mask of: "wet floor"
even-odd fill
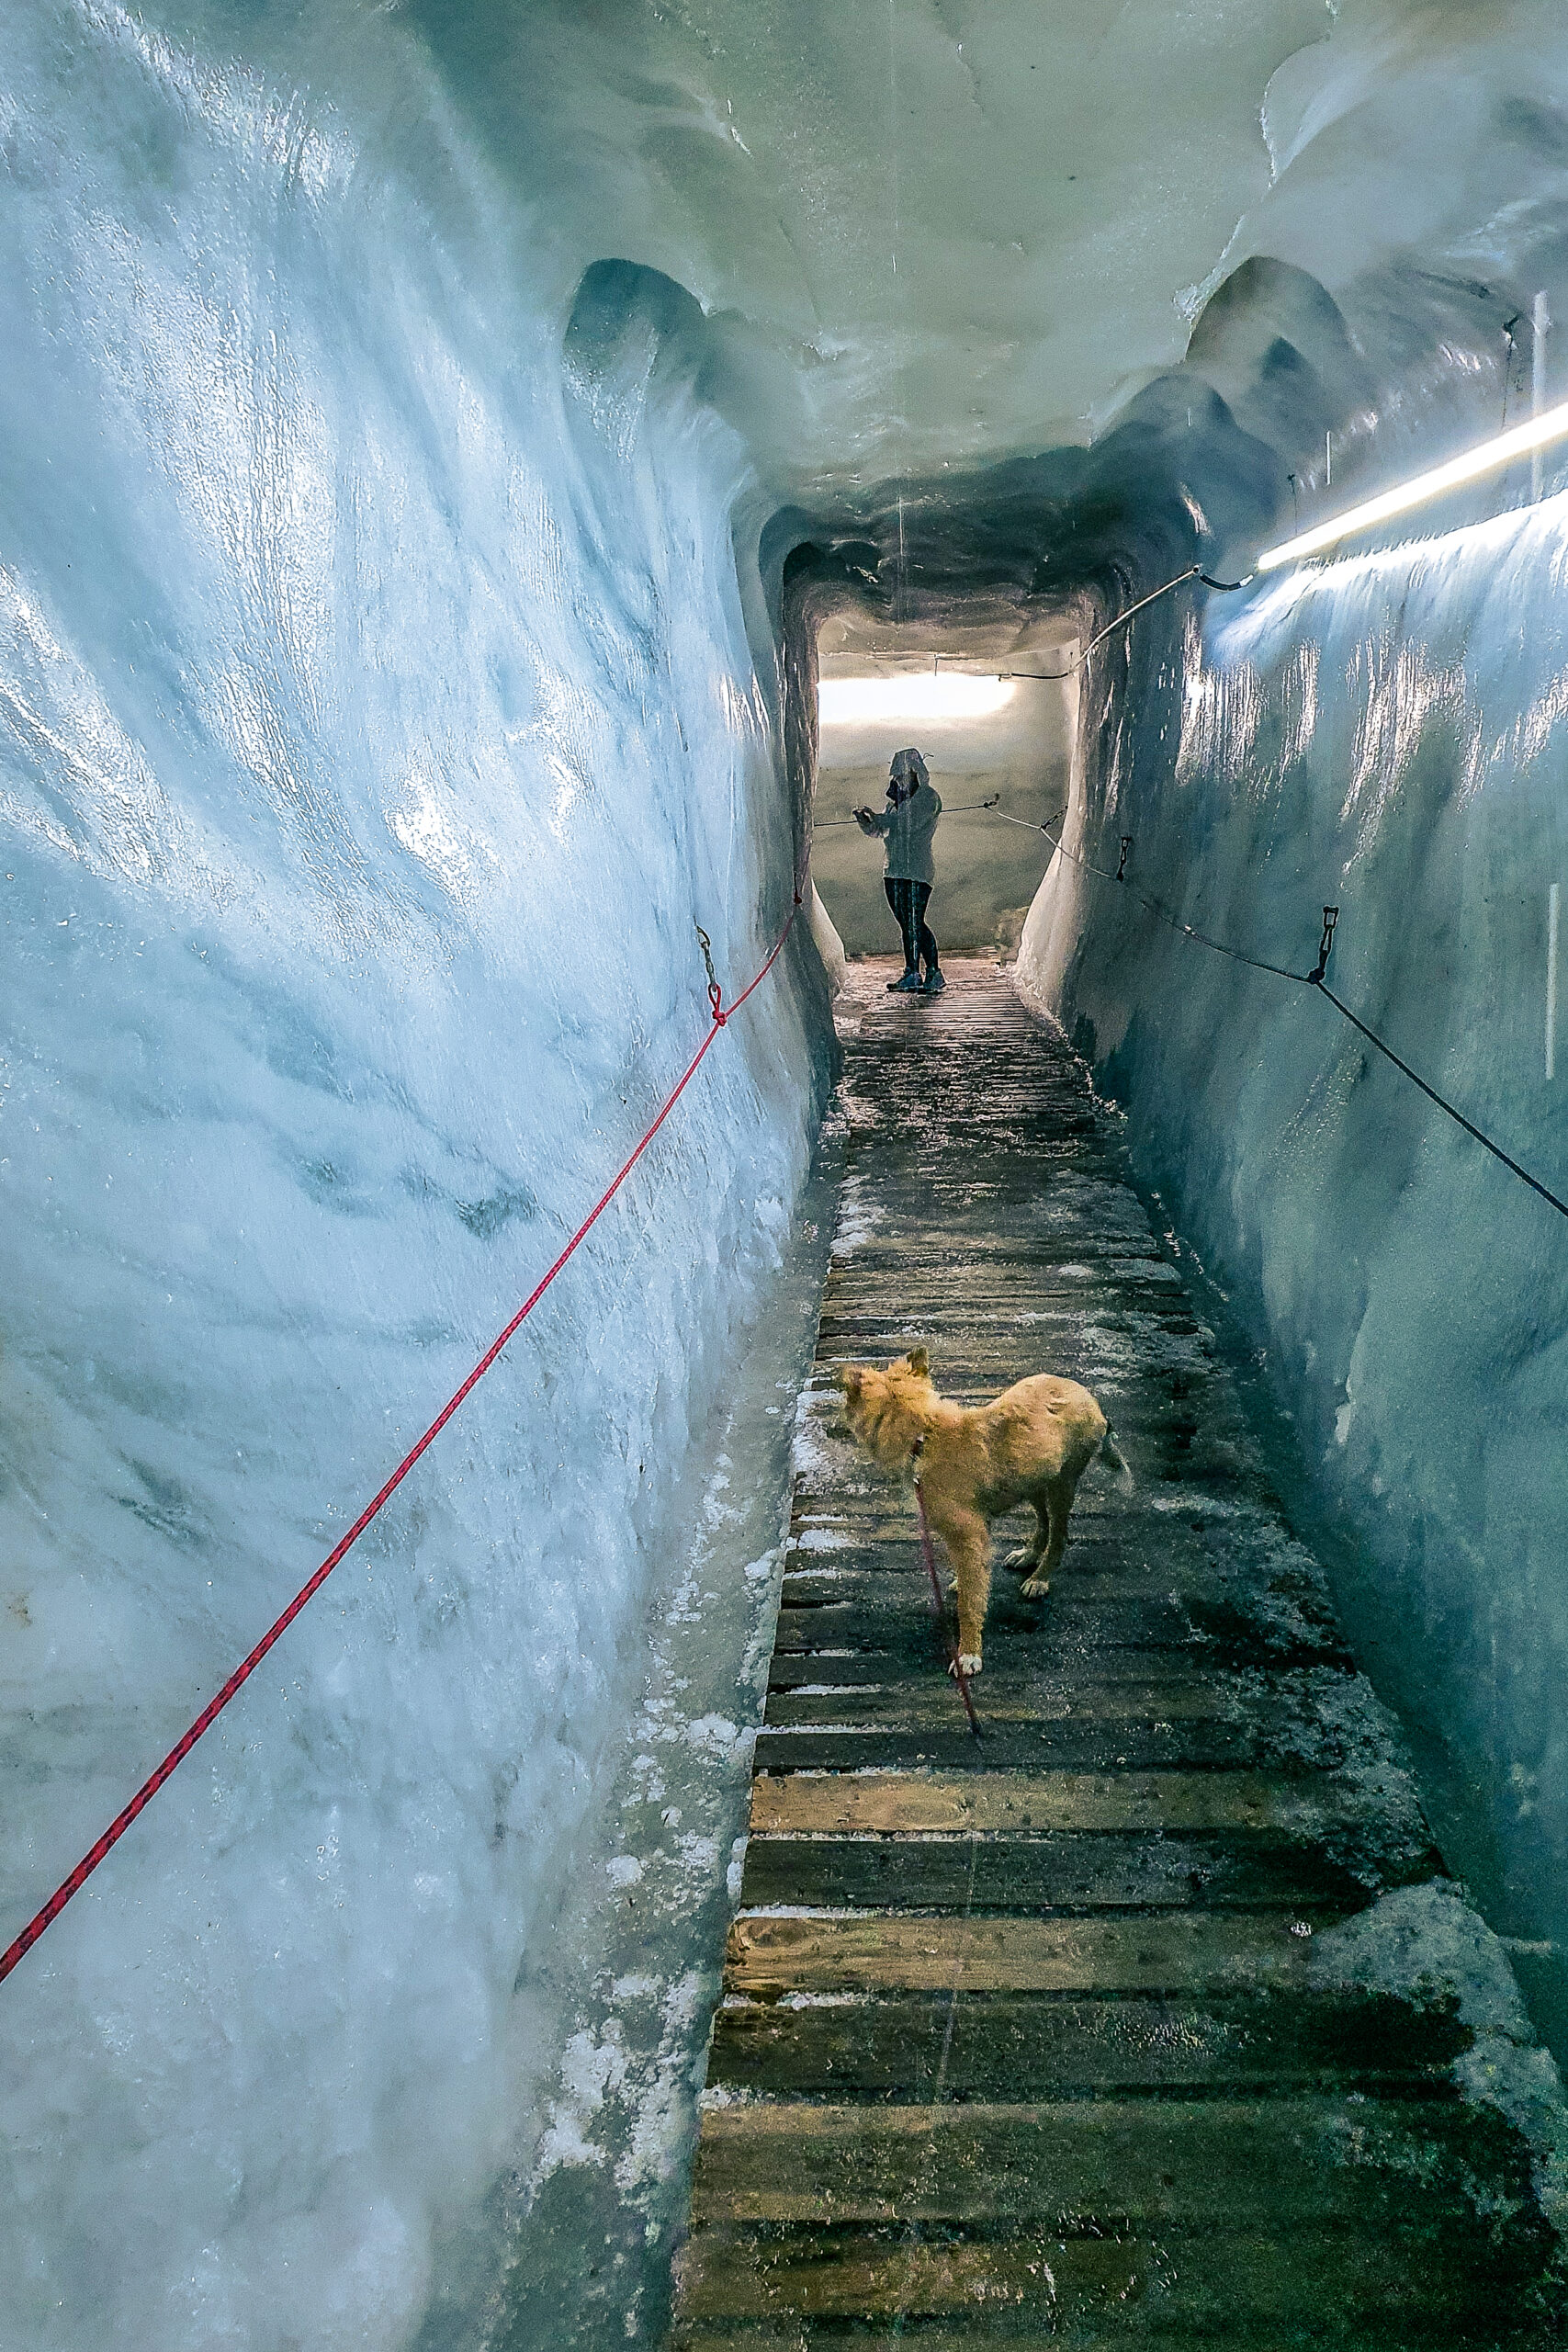
[[[1318,1564],[1287,1527],[1233,1371],[1126,1175],[1116,1117],[1093,1102],[1083,1069],[991,963],[971,963],[936,1001],[886,998],[880,966],[853,967],[845,1081],[847,1154],[751,1798],[750,1832],[715,2027],[673,2341],[680,2352],[753,2346],[1013,2343],[1486,2347],[1560,2341],[1564,2116],[1554,2069],[1535,2044],[1501,1947],[1442,1871],[1396,1729],[1346,1649]],[[998,1572],[972,1736],[928,1612],[911,1497],[841,1437],[830,1374],[844,1360],[885,1361],[920,1340],[942,1391],[970,1404],[1040,1369],[1082,1379],[1105,1405],[1137,1477],[1129,1498],[1101,1471],[1084,1480],[1064,1569],[1041,1602]]]

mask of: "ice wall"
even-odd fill
[[[569,319],[575,270],[488,181],[394,26],[276,85],[209,30],[170,41],[111,6],[33,0],[8,12],[0,209],[0,820],[6,967],[0,1136],[0,1651],[7,1792],[0,1941],[19,1926],[314,1564],[548,1262],[705,1031],[698,920],[728,979],[749,973],[789,907],[795,820],[781,779],[772,689],[754,675],[730,526],[748,480],[740,446],[694,395],[682,316],[633,273]],[[6,2143],[0,2201],[0,2343],[23,2347],[379,2346],[408,2340],[428,2292],[432,2236],[528,2137],[558,2043],[533,1966],[624,1707],[640,1605],[726,1361],[767,1279],[821,1097],[812,965],[804,941],[719,1045],[621,1202],[412,1481],[114,1856],[0,1993]]]
[[[1523,1941],[1519,1971],[1560,2042],[1568,2016],[1557,1951],[1568,1939],[1568,1761],[1561,1694],[1568,1667],[1568,1476],[1561,1439],[1568,1396],[1568,1228],[1376,1055],[1318,997],[1187,943],[1115,889],[1057,859],[1025,935],[1025,968],[1128,1107],[1141,1159],[1266,1348],[1319,1487],[1349,1532],[1343,1599],[1368,1658],[1425,1745],[1428,1787],[1452,1865],[1472,1876],[1496,1926]],[[1543,1055],[1548,885],[1568,879],[1562,781],[1568,749],[1568,495],[1472,527],[1287,576],[1138,635],[1122,681],[1100,708],[1067,842],[1114,870],[1120,834],[1134,835],[1133,876],[1180,917],[1267,961],[1308,969],[1325,900],[1340,905],[1331,978],[1337,991],[1420,1072],[1552,1187],[1568,1190],[1568,1057],[1548,1085]]]

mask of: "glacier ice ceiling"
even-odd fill
[[[1536,294],[1565,325],[1540,355],[1552,398],[1568,393],[1568,35],[1557,0],[234,0],[231,6],[12,0],[0,96],[0,877],[6,956],[0,1095],[0,1676],[6,1780],[0,1930],[29,1915],[284,1601],[515,1306],[630,1146],[703,1033],[700,922],[728,984],[754,970],[787,914],[810,830],[818,662],[884,625],[984,657],[1077,639],[1189,564],[1237,581],[1264,543],[1528,412]],[[531,2184],[609,2177],[593,2122],[629,2065],[615,2018],[585,2026],[556,1931],[604,1935],[583,1884],[634,1885],[611,1818],[626,1726],[649,1720],[647,1623],[695,1623],[696,1546],[754,1532],[715,1470],[714,1435],[798,1264],[833,1054],[825,972],[804,930],[536,1320],[222,1723],[0,1993],[7,2133],[0,2220],[0,2343],[49,2351],[517,2343]],[[1543,2026],[1568,2045],[1564,1228],[1310,1000],[1204,956],[1057,859],[1023,924],[1021,969],[1126,1107],[1135,1153],[1267,1357],[1343,1548],[1346,1610],[1425,1750],[1444,1841],[1510,1938]],[[1428,1078],[1561,1190],[1568,1125],[1541,1058],[1548,888],[1566,879],[1568,490],[1550,461],[1476,486],[1337,561],[1222,595],[1185,586],[1107,644],[1040,762],[1071,780],[1070,844],[1134,840],[1139,873],[1185,919],[1299,966],[1332,899],[1345,991]],[[671,1962],[659,2068],[627,2178],[668,2173],[697,1994]],[[1029,904],[1041,863],[988,877],[976,937]],[[746,1736],[716,1705],[695,1745],[722,1779]],[[692,1838],[693,1872],[723,1891],[718,1827]]]

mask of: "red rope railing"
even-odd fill
[[[532,1292],[343,1537],[92,1847],[0,1957],[0,1982],[9,1975],[154,1797],[384,1507],[399,1486],[487,1373],[592,1230],[665,1123],[719,1034],[772,970],[790,936],[803,903],[797,889],[791,912],[764,963],[731,1006],[726,1009],[704,937],[712,1019],[703,1040],[637,1146]]]

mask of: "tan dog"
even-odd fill
[[[1032,1598],[1043,1594],[1065,1550],[1070,1512],[1079,1477],[1096,1457],[1120,1473],[1126,1488],[1134,1482],[1100,1408],[1088,1390],[1073,1381],[1044,1374],[1025,1378],[982,1408],[964,1408],[940,1397],[930,1377],[928,1351],[919,1346],[886,1369],[852,1364],[838,1373],[851,1430],[885,1469],[918,1471],[929,1524],[944,1543],[957,1579],[960,1665],[965,1675],[980,1672],[984,1624],[990,1589],[990,1521],[1027,1502],[1036,1511],[1037,1537],[1009,1562],[1027,1572],[1022,1591]]]

